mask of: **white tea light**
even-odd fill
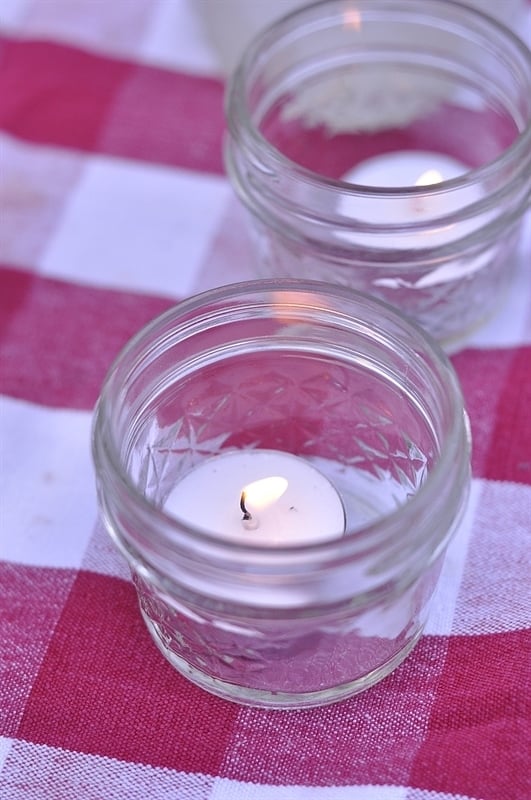
[[[353,185],[386,189],[410,189],[416,187],[432,188],[438,184],[458,177],[470,171],[466,165],[446,155],[422,151],[400,151],[375,157],[362,162],[342,176],[342,180]],[[462,188],[458,196],[451,191],[422,195],[405,196],[398,202],[392,197],[392,206],[385,195],[368,205],[362,196],[344,195],[339,199],[338,210],[342,215],[374,224],[384,224],[405,225],[432,221],[434,216],[442,218],[459,210],[465,200],[468,205],[481,199],[484,193],[472,183],[467,189],[465,199]],[[397,247],[401,249],[440,246],[452,241],[455,234],[455,224],[435,225],[430,229],[409,234],[391,233],[381,237],[379,241],[380,246],[392,249]],[[468,223],[460,221],[460,236],[464,235],[477,228],[477,222]],[[366,236],[348,232],[344,235],[361,243]]]
[[[305,460],[286,452],[265,450],[244,450],[227,452],[201,462],[174,487],[164,505],[165,513],[213,535],[248,543],[270,546],[310,544],[340,538],[345,532],[345,514],[343,505],[337,491],[326,477]]]
[[[342,180],[355,185],[394,189],[399,188],[405,189],[424,186],[429,187],[458,177],[470,171],[466,165],[444,154],[425,151],[400,151],[377,156],[362,162],[342,176]],[[453,214],[463,203],[463,188],[459,195],[459,207],[452,192],[422,196],[404,197],[399,204],[393,203],[391,214],[386,196],[382,196],[381,201],[370,205],[370,219],[367,219],[367,207],[362,198],[355,195],[341,197],[337,208],[342,215],[363,220],[372,224],[387,223],[406,225],[430,220],[434,214],[440,217]],[[488,263],[490,256],[488,252],[474,258],[449,260],[412,282],[399,277],[375,279],[373,285],[391,288],[409,288],[420,289],[462,278],[476,272]],[[380,247],[388,249],[415,249],[444,246],[454,240],[456,233],[456,224],[435,225],[431,229],[412,233],[390,233],[379,237],[378,243]],[[373,237],[353,231],[341,234],[342,238],[347,238],[356,244],[373,243]],[[471,204],[481,199],[483,194],[477,185],[471,184],[466,190],[466,203]],[[459,222],[459,237],[461,238],[474,231],[478,225],[477,220],[472,222],[463,221]]]
[[[343,175],[341,179],[346,182],[367,186],[386,188],[405,188],[417,185],[427,185],[456,178],[470,171],[469,167],[453,158],[443,154],[427,151],[398,151],[373,157],[362,162]]]

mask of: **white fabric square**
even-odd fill
[[[479,799],[459,794],[448,793],[442,792],[444,793],[422,789],[412,789],[408,792],[406,800],[477,800]]]
[[[112,540],[104,525],[102,520],[98,519],[97,523],[94,527],[91,538],[87,546],[81,566],[82,569],[127,580],[131,580],[131,572],[126,558],[119,550]]]
[[[2,0],[0,4],[0,25],[4,30],[17,29],[24,18],[27,12],[31,0]]]
[[[468,338],[466,342],[467,347],[487,348],[492,347],[511,347],[531,343],[531,282],[529,278],[529,267],[531,259],[531,214],[527,214],[523,222],[522,237],[517,255],[518,265],[515,277],[509,288],[506,296],[500,298],[500,306],[491,319]]]
[[[466,560],[468,548],[477,508],[482,488],[482,480],[473,480],[466,510],[460,525],[449,545],[438,584],[432,599],[428,618],[425,628],[425,633],[435,635],[449,635],[452,630],[453,622]]]
[[[123,800],[208,800],[210,787],[213,780],[209,775],[190,774],[169,769],[127,762],[101,756],[85,754],[23,741],[15,741],[0,784],[0,800],[50,800],[54,798],[71,798],[77,800],[92,800],[99,798]],[[60,794],[55,792],[59,784]]]
[[[152,16],[157,0],[114,0],[108,3],[103,0],[0,0],[0,22],[7,18],[7,27],[23,38],[49,40],[54,42],[116,57],[128,58],[134,61],[137,49]]]
[[[76,152],[24,142],[8,134],[0,133],[0,258],[5,264],[27,268],[37,263],[42,256],[61,216],[70,194],[74,189],[83,167],[84,156]]]
[[[94,0],[0,0],[0,27],[26,37],[43,38],[115,57],[125,58],[137,62],[144,62],[203,75],[218,75],[221,69],[217,57],[206,36],[201,15],[203,0],[121,0],[105,3],[104,13],[97,13]]]
[[[0,736],[0,776],[5,763],[11,749],[13,742],[13,740],[9,738]]]
[[[172,296],[181,296],[187,293],[201,267],[202,259],[217,228],[230,192],[226,178],[204,175],[105,157],[88,158],[85,171],[64,212],[41,260],[41,268],[47,274],[74,281],[87,282],[93,285]]]
[[[273,786],[253,784],[235,781],[224,778],[216,778],[208,800],[406,800],[407,794],[407,788],[395,786],[374,786],[370,785],[358,786],[315,787],[303,786]]]
[[[44,408],[17,400],[1,397],[0,402],[0,439],[2,443],[2,457],[0,461],[0,480],[2,499],[0,534],[0,559],[29,565],[66,568],[79,566],[94,524],[96,513],[96,495],[90,455],[90,413],[84,412]]]
[[[219,63],[207,39],[202,25],[197,0],[158,0],[150,26],[136,56],[146,61],[198,74],[217,75],[221,70]]]
[[[490,634],[523,629],[531,626],[531,594],[530,590],[531,560],[531,486],[508,482],[484,481],[477,506],[452,629],[453,634]]]

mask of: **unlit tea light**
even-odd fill
[[[326,477],[305,460],[286,452],[263,450],[246,450],[228,452],[203,461],[183,478],[170,493],[164,505],[165,512],[196,528],[201,528],[213,535],[242,542],[269,546],[309,544],[340,538],[345,532],[345,512],[337,491]]]

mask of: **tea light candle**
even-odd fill
[[[343,505],[337,491],[326,477],[305,460],[286,452],[265,450],[228,451],[201,462],[180,481],[170,493],[164,506],[165,512],[190,525],[226,539],[232,539],[246,543],[275,546],[309,544],[340,538],[345,531],[345,514]]]
[[[430,186],[459,177],[470,170],[466,165],[446,155],[427,151],[401,151],[373,157],[362,162],[342,176],[343,181],[358,185],[383,188],[410,188],[414,186]],[[338,210],[343,215],[375,224],[381,223],[406,224],[428,221],[457,212],[464,203],[468,205],[481,199],[484,195],[478,186],[470,185],[465,191],[462,187],[459,194],[459,207],[455,195],[450,192],[404,198],[399,203],[396,198],[389,199],[384,196],[368,205],[364,199],[355,195],[341,197]],[[478,226],[478,222],[463,221],[444,225],[434,223],[431,229],[409,233],[389,233],[378,238],[378,245],[383,248],[412,249],[442,246],[473,231]],[[374,279],[374,285],[392,288],[411,288],[420,289],[462,278],[479,270],[489,262],[489,252],[475,258],[449,261],[428,272],[413,283],[405,281],[399,277]],[[374,237],[352,231],[341,235],[360,245],[367,243],[374,246]]]
[[[342,180],[347,182],[368,186],[386,188],[408,188],[415,185],[427,185],[456,178],[471,170],[469,167],[453,158],[443,154],[426,151],[399,151],[378,156],[365,160],[343,175]]]

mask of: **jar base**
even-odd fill
[[[163,656],[183,677],[213,695],[241,705],[272,710],[287,710],[306,709],[325,706],[347,699],[370,688],[382,680],[399,666],[415,647],[422,633],[422,628],[408,641],[405,646],[390,659],[369,672],[365,675],[347,683],[317,691],[295,693],[289,692],[268,691],[235,684],[215,678],[192,666],[183,658],[168,649],[156,623],[141,609],[141,613],[149,633]]]

